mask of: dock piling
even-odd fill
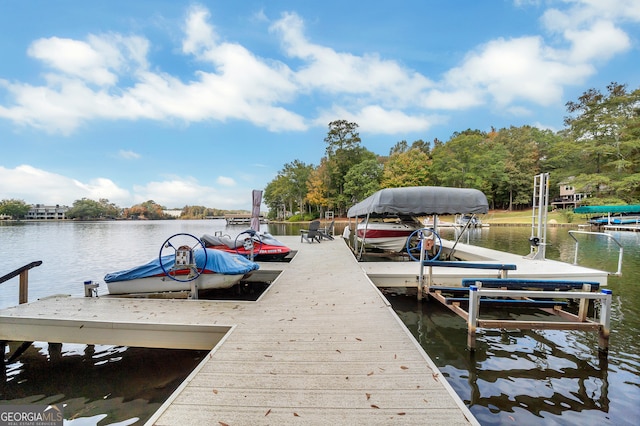
[[[599,348],[600,352],[608,353],[608,349],[610,332],[611,302],[612,302],[612,291],[608,289],[602,289],[601,293],[605,294],[605,298],[601,301],[600,323],[599,336]]]
[[[469,350],[474,351],[476,346],[476,333],[477,319],[479,307],[479,302],[478,287],[473,285],[469,287],[469,303],[468,320],[467,318],[468,326],[468,338],[467,344]]]

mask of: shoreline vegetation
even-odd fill
[[[491,226],[531,226],[532,220],[532,209],[525,209],[514,211],[492,210],[485,214],[477,216],[483,224],[487,224]],[[556,210],[547,213],[547,226],[554,226],[577,227],[580,225],[589,225],[587,215],[577,215],[569,210]],[[439,220],[445,223],[455,223],[455,216],[451,215],[440,215]],[[335,217],[335,223],[348,223],[350,218],[342,217]],[[307,223],[311,221],[297,221],[295,222],[271,220],[270,223]],[[321,223],[330,222],[330,220],[320,219]]]
[[[530,226],[532,222],[532,209],[525,209],[515,211],[493,210],[483,215],[477,215],[483,224],[487,224],[493,226]],[[588,219],[586,215],[577,215],[569,210],[556,210],[547,213],[547,224],[550,226],[558,226],[577,227],[580,225],[588,225]],[[269,223],[281,223],[285,224],[304,223],[309,223],[313,220],[287,221],[289,220],[270,220]],[[53,220],[26,220],[0,219],[0,223],[7,222],[45,222]],[[445,223],[451,223],[455,222],[455,216],[449,215],[440,215],[439,220]],[[335,223],[347,223],[351,220],[346,217],[334,217]],[[137,219],[140,220],[193,220],[199,218],[178,218],[169,219]],[[86,221],[107,220],[115,220],[113,219],[90,219]],[[322,223],[331,221],[326,219],[318,218]],[[65,219],[62,221],[76,221],[73,219]],[[116,219],[119,220],[134,220],[132,219]]]

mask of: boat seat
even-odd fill
[[[243,247],[243,240],[233,241],[235,240],[231,238],[226,236],[212,236],[208,234],[205,234],[201,237],[201,241],[203,241],[207,247],[224,245],[231,249],[235,249],[238,248]]]

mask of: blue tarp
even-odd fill
[[[206,249],[207,256],[205,270],[230,275],[244,274],[260,268],[258,264],[249,260],[242,256],[212,249]],[[164,274],[159,258],[155,258],[147,263],[130,269],[112,273],[105,275],[104,280],[106,283],[119,281],[124,281]],[[203,249],[196,249],[194,253],[196,264],[199,270],[203,267],[205,260],[205,253]],[[167,272],[174,266],[175,255],[162,256],[162,264]]]

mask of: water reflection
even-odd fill
[[[393,295],[387,296],[397,313],[447,378],[449,382],[483,425],[498,425],[516,422],[527,425],[570,424],[583,425],[606,424],[635,424],[640,411],[640,346],[640,289],[636,283],[640,270],[640,234],[617,234],[625,249],[622,277],[609,277],[609,287],[613,292],[612,332],[608,358],[598,352],[598,334],[590,332],[547,330],[478,330],[476,352],[467,351],[466,322],[437,303],[428,301],[417,302],[415,296]],[[469,243],[526,255],[529,251],[527,238],[529,230],[521,228],[493,228],[476,230],[469,235]],[[604,239],[596,240],[587,235],[588,240],[580,243],[579,264],[600,269],[615,271],[617,266],[617,246]],[[549,228],[547,258],[573,262],[575,246],[566,229]]]
[[[151,416],[204,357],[208,351],[151,349],[104,345],[52,344],[35,342],[18,360],[7,365],[0,396],[2,403],[15,404],[63,404],[66,417],[73,421],[66,424],[111,424],[117,421],[132,424],[138,421],[143,422]],[[10,341],[8,353],[14,353],[20,343]]]
[[[581,341],[586,333],[569,333],[550,330],[539,331],[531,330],[524,331],[478,330],[478,346],[475,352],[465,350],[467,344],[466,323],[459,317],[435,302],[417,302],[413,296],[395,296],[390,298],[395,311],[448,379],[457,392],[483,424],[501,424],[510,416],[515,420],[525,420],[525,424],[531,424],[531,415],[549,420],[548,415],[561,416],[570,410],[577,424],[576,413],[596,410],[608,414],[610,404],[608,392],[608,367],[607,358],[592,350],[594,342]]]

